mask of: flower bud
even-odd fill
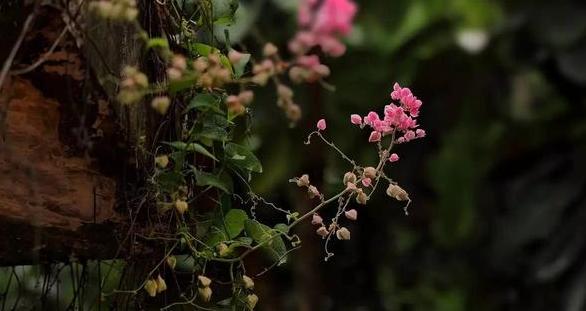
[[[325,130],[327,125],[326,126],[326,122],[325,119],[321,119],[317,122],[317,126],[316,126],[319,131],[321,131]]]
[[[166,258],[166,262],[168,266],[172,269],[174,269],[176,266],[177,260],[175,256],[169,256]]]
[[[345,212],[345,217],[350,220],[354,220],[353,221],[357,219],[357,211],[354,209],[352,209]]]
[[[254,287],[254,281],[249,277],[245,275],[242,278],[242,282],[245,289],[253,289]]]
[[[274,44],[269,42],[270,43],[265,44],[265,45],[263,48],[263,55],[266,57],[271,57],[275,55],[278,51],[278,49]]]
[[[180,199],[176,200],[175,205],[176,210],[180,213],[178,214],[184,214],[186,210],[187,212],[188,206],[187,201],[179,200]]]
[[[166,290],[167,288],[166,282],[164,280],[161,276],[160,274],[159,274],[156,280],[157,289],[157,293],[160,293]]]
[[[426,136],[426,134],[425,130],[421,129],[418,129],[415,131],[417,138],[422,138]]]
[[[352,172],[346,172],[344,175],[343,180],[343,184],[346,185],[350,182],[351,183],[355,183],[357,178],[355,174]]]
[[[242,59],[244,55],[241,53],[233,49],[231,49],[228,54],[228,57],[229,61],[233,64],[235,64],[239,63]]]
[[[154,279],[150,279],[146,281],[144,287],[145,291],[152,297],[155,297],[157,293],[157,284],[155,280]]]
[[[309,176],[307,174],[303,174],[302,176],[298,178],[296,182],[299,187],[306,187],[310,185]]]
[[[253,101],[254,97],[254,93],[250,90],[245,90],[247,91],[241,91],[243,92],[239,93],[238,98],[242,104],[247,105],[251,103]]]
[[[158,167],[162,168],[166,168],[169,163],[169,159],[167,155],[163,155],[155,157],[155,163]]]
[[[287,99],[291,99],[293,96],[293,92],[290,88],[283,84],[279,84],[277,87],[277,93],[279,98]]]
[[[367,177],[361,180],[362,185],[365,187],[370,187],[372,184],[372,179]]]
[[[363,174],[365,178],[369,178],[373,179],[376,178],[377,172],[377,170],[373,167],[365,167],[364,170]]]
[[[151,107],[159,113],[159,114],[164,115],[166,114],[170,105],[170,99],[166,96],[160,96],[153,98],[153,99],[151,103]]]
[[[394,153],[390,155],[389,160],[391,162],[395,162],[399,160],[399,156],[395,153]]]
[[[409,199],[408,193],[403,189],[400,186],[392,184],[389,184],[389,186],[386,191],[387,195],[400,201],[408,201]]]
[[[205,302],[209,302],[211,300],[212,292],[211,288],[209,287],[205,287],[201,288],[202,287],[198,288],[198,293],[201,300],[201,301]]]
[[[229,252],[229,248],[225,243],[222,243],[218,244],[216,248],[217,248],[218,253],[220,257],[225,257]]]
[[[360,204],[365,205],[366,204],[368,200],[368,196],[364,193],[362,189],[358,189],[356,198],[356,202]]]
[[[308,187],[308,195],[310,199],[312,199],[320,195],[320,194],[318,190],[315,186],[312,185]]]
[[[293,122],[297,122],[301,117],[301,113],[302,114],[300,106],[296,104],[288,104],[286,110],[286,114],[287,118]]]
[[[361,125],[362,123],[362,119],[360,115],[356,114],[352,114],[351,117],[351,123],[357,125]]]
[[[211,284],[212,280],[205,276],[201,275],[197,276],[200,287],[209,287]]]
[[[253,294],[248,294],[246,298],[246,303],[249,309],[252,310],[253,310],[258,302],[259,299],[257,295]]]
[[[326,227],[322,225],[323,226],[319,227],[316,231],[316,235],[317,234],[323,238],[325,238],[329,233]]]
[[[177,69],[181,71],[183,71],[187,68],[187,64],[186,59],[184,56],[176,54],[177,55],[174,55],[171,61],[171,63],[172,67]]]
[[[408,141],[412,140],[416,138],[416,135],[414,131],[410,130],[406,132],[404,136],[406,141]]]
[[[166,72],[167,72],[167,75],[168,79],[172,81],[181,79],[182,75],[182,72],[176,68],[172,67],[173,68],[168,68]]]
[[[369,142],[377,142],[381,140],[381,133],[377,131],[372,131],[369,137]]]
[[[322,225],[323,223],[323,218],[316,213],[314,215],[313,213],[311,224],[314,225]]]
[[[193,65],[194,69],[200,73],[204,72],[208,67],[208,61],[203,57],[198,57],[193,63]]]
[[[350,231],[346,228],[344,227],[342,227],[336,231],[336,237],[340,240],[350,240],[351,236],[351,235]]]
[[[355,183],[349,182],[345,184],[347,185],[346,189],[350,191],[357,191],[358,188],[357,188]]]

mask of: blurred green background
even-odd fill
[[[325,264],[322,244],[309,225],[298,229],[304,243],[287,265],[272,270],[257,281],[261,310],[554,310],[575,311],[586,310],[586,50],[586,2],[580,1],[366,0],[360,1],[355,28],[348,40],[349,50],[342,58],[324,60],[332,69],[332,77],[326,81],[336,87],[334,92],[317,85],[295,87],[296,99],[305,113],[299,125],[292,129],[276,104],[274,89],[260,89],[252,111],[251,137],[266,172],[255,177],[253,188],[268,200],[288,209],[304,211],[311,208],[301,192],[286,180],[307,172],[320,187],[330,193],[339,188],[339,176],[349,169],[334,152],[318,144],[304,145],[305,136],[322,116],[328,120],[327,135],[362,164],[374,163],[376,156],[366,143],[368,133],[350,125],[349,114],[379,110],[387,103],[394,81],[411,88],[424,104],[419,122],[428,133],[427,138],[397,147],[401,160],[392,167],[391,176],[409,192],[413,202],[407,217],[399,204],[380,193],[367,207],[358,207],[358,221],[350,226],[353,240],[333,246],[336,256]],[[288,39],[294,34],[296,1],[288,0],[241,1],[236,24],[230,27],[231,39],[252,50],[258,49],[263,41],[273,41],[285,52]],[[19,267],[2,270],[1,283],[42,268]],[[277,215],[260,207],[256,214],[268,220]],[[40,289],[38,282],[24,283],[32,292]],[[92,297],[86,306],[95,304]],[[88,290],[96,298],[97,291]]]

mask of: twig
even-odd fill
[[[45,62],[48,58],[53,52],[63,38],[64,36],[67,32],[67,27],[66,25],[58,37],[48,51],[44,54],[34,63],[25,68],[14,70],[10,72],[13,75],[18,75],[25,74],[32,71]]]

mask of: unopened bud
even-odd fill
[[[241,102],[242,104],[247,105],[251,103],[253,101],[254,97],[254,93],[250,90],[245,90],[247,91],[242,91],[238,96],[238,98]]]
[[[291,99],[293,95],[293,91],[287,86],[283,84],[279,84],[277,87],[277,93],[279,98],[287,99]]]
[[[249,277],[245,275],[242,278],[242,282],[245,289],[250,289],[254,288],[254,281]]]
[[[201,73],[205,71],[208,67],[208,61],[203,57],[199,57],[193,62],[193,66],[195,70]]]
[[[217,250],[220,257],[225,257],[229,252],[229,247],[224,243],[219,243],[221,244],[217,245]]]
[[[197,277],[200,285],[200,287],[209,287],[211,284],[212,280],[205,276],[201,275]]]
[[[167,69],[167,75],[168,79],[172,81],[181,79],[182,75],[182,72],[176,68],[172,67]]]
[[[161,276],[160,274],[159,274],[156,280],[157,289],[157,293],[160,293],[166,290],[167,288],[166,282],[164,280]]]
[[[316,197],[320,194],[318,190],[315,186],[312,185],[308,187],[308,195],[310,199],[312,199]]]
[[[377,170],[373,167],[367,167],[365,168],[363,173],[364,177],[373,179],[376,178]]]
[[[150,106],[160,114],[162,115],[166,114],[170,105],[170,99],[166,96],[160,96],[153,98],[153,99]]]
[[[408,193],[403,189],[400,186],[392,184],[389,184],[389,186],[386,191],[387,195],[400,201],[408,201],[409,199]]]
[[[152,297],[155,297],[157,293],[157,284],[155,280],[154,279],[150,279],[146,281],[144,287],[145,291]]]
[[[166,168],[169,163],[169,159],[167,155],[163,155],[155,157],[155,163],[158,167],[162,168]]]
[[[368,196],[366,194],[362,189],[358,189],[356,198],[356,202],[360,204],[365,205],[366,204],[368,200]]]
[[[291,105],[287,105],[287,107],[285,111],[286,113],[287,118],[293,122],[297,122],[301,117],[301,113],[302,114],[300,106],[296,104],[289,104]]]
[[[168,266],[172,269],[174,269],[176,266],[177,260],[175,256],[169,256],[166,258],[166,262]]]
[[[323,218],[316,213],[314,215],[313,213],[311,224],[314,225],[319,225],[323,224]]]
[[[201,301],[205,302],[209,302],[211,300],[212,292],[211,288],[209,287],[205,287],[201,288],[202,287],[198,288],[198,293],[201,300]]]
[[[357,191],[358,188],[357,188],[355,183],[349,182],[345,184],[347,185],[346,189],[350,191]]]
[[[228,54],[228,58],[232,64],[236,64],[240,62],[242,59],[244,55],[241,53],[233,49],[231,49]]]
[[[346,172],[344,175],[343,180],[343,184],[347,185],[350,181],[350,183],[355,183],[357,178],[355,174],[352,172]]]
[[[186,59],[184,56],[180,55],[174,55],[171,62],[172,67],[173,67],[181,71],[183,71],[187,68],[187,64]]]
[[[273,56],[278,52],[278,48],[272,43],[268,42],[270,43],[265,44],[265,45],[263,48],[263,54],[265,57],[269,57]]]
[[[345,212],[345,217],[350,220],[354,220],[353,221],[357,219],[357,211],[354,209],[352,209]]]
[[[307,174],[303,174],[302,176],[298,178],[296,182],[298,187],[306,187],[310,185],[309,176]]]
[[[350,231],[346,228],[344,227],[342,227],[336,231],[336,237],[340,240],[350,240],[351,236],[351,235]]]
[[[323,226],[319,227],[316,231],[316,235],[317,234],[323,238],[325,238],[329,233],[326,227],[322,225]]]
[[[187,201],[179,200],[180,199],[176,200],[175,204],[176,210],[180,213],[178,214],[183,214],[187,211],[188,207]]]
[[[248,294],[246,298],[246,303],[249,309],[252,310],[253,310],[258,302],[259,299],[257,295],[253,294]]]

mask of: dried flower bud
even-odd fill
[[[157,293],[157,284],[155,280],[154,279],[150,279],[146,281],[144,287],[145,291],[152,297],[155,297]]]
[[[211,284],[212,280],[205,276],[201,275],[197,277],[200,287],[209,287]]]
[[[346,189],[350,191],[357,191],[358,189],[355,183],[349,182],[345,184],[347,185]]]
[[[166,262],[168,266],[172,269],[174,269],[176,266],[177,260],[175,256],[169,256],[166,258]]]
[[[277,93],[279,98],[290,99],[293,97],[293,91],[287,86],[283,84],[279,84],[277,87]]]
[[[245,289],[253,289],[254,287],[254,281],[249,277],[245,275],[243,275],[242,280],[243,285]]]
[[[345,217],[350,220],[354,220],[353,221],[357,219],[357,211],[354,209],[352,209],[345,212]]]
[[[287,118],[293,122],[297,122],[301,117],[301,108],[296,104],[291,104],[287,106],[286,110],[286,114]]]
[[[202,302],[208,302],[211,300],[212,292],[211,288],[209,287],[205,287],[201,288],[202,287],[198,288],[198,294]]]
[[[169,163],[169,159],[167,155],[163,155],[155,157],[155,163],[158,167],[162,168],[166,168],[167,167]]]
[[[153,98],[153,99],[151,103],[151,107],[159,113],[159,114],[164,115],[166,114],[170,105],[170,99],[166,96],[160,96]]]
[[[311,224],[314,225],[322,225],[323,223],[323,218],[316,213],[314,215],[313,213]]]
[[[219,65],[221,62],[221,60],[218,54],[216,53],[212,53],[207,56],[208,60],[211,65]]]
[[[309,176],[307,174],[303,174],[302,176],[298,178],[296,182],[298,187],[306,187],[310,185]]]
[[[306,70],[298,66],[293,66],[289,71],[289,76],[292,82],[293,81],[295,83],[300,83],[304,81],[306,77]]]
[[[356,175],[352,172],[346,172],[344,175],[343,180],[343,184],[346,185],[350,182],[351,183],[355,183],[357,179]]]
[[[323,238],[325,238],[329,233],[326,227],[322,225],[323,226],[319,227],[316,231],[316,235],[317,234]]]
[[[252,310],[253,310],[258,302],[259,299],[257,295],[253,294],[248,294],[246,298],[246,303],[249,309]]]
[[[265,72],[260,72],[252,77],[251,81],[261,86],[265,86],[267,84],[270,77],[270,74]]]
[[[362,189],[358,189],[356,198],[356,202],[360,204],[365,205],[366,204],[368,200],[368,196],[366,194]]]
[[[367,167],[365,168],[363,173],[364,177],[373,179],[376,178],[377,172],[377,170],[373,167]]]
[[[266,57],[271,57],[275,55],[278,51],[278,49],[274,44],[269,42],[270,43],[265,44],[265,45],[263,48],[263,55]]]
[[[344,227],[342,227],[336,231],[336,237],[340,240],[350,240],[351,236],[351,235],[350,231],[346,228]]]
[[[392,184],[389,184],[389,186],[386,191],[387,195],[400,201],[408,201],[409,199],[408,193],[403,189],[400,186]]]
[[[187,202],[179,199],[177,201],[176,199],[175,206],[176,210],[180,213],[178,214],[183,214],[187,211],[188,207],[188,206]]]
[[[157,289],[157,293],[160,293],[168,289],[166,283],[163,278],[162,278],[160,274],[159,274],[156,280]]]
[[[315,186],[312,185],[308,187],[308,195],[310,199],[312,199],[320,195],[320,194],[318,190]]]

